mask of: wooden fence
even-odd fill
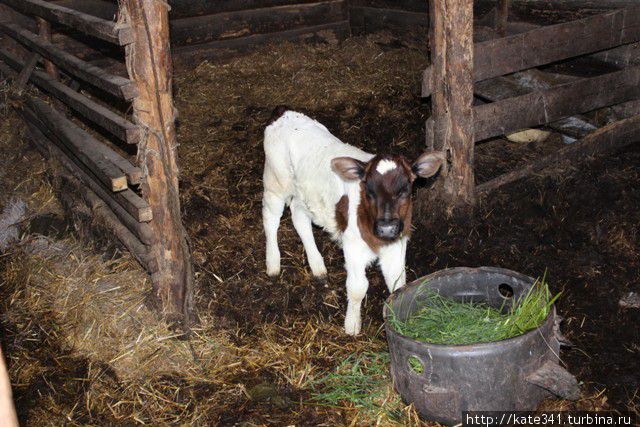
[[[0,31],[16,43],[15,49],[0,48],[0,73],[13,79],[17,90],[22,91],[28,81],[53,99],[49,103],[36,96],[24,95],[24,106],[18,109],[27,124],[31,138],[41,153],[65,166],[57,171],[74,187],[63,190],[77,192],[151,275],[155,293],[166,314],[181,319],[189,310],[192,274],[188,248],[180,217],[175,150],[174,112],[171,94],[171,78],[167,12],[165,4],[151,0],[126,0],[119,20],[106,19],[55,3],[38,0],[2,0],[4,16],[11,12],[14,19],[0,21]],[[125,59],[127,72],[120,75],[96,66],[74,55],[52,41],[51,26],[70,29],[91,38],[117,47]],[[45,70],[35,69],[40,62]]]
[[[473,28],[468,23],[472,13],[470,4],[463,0],[436,0],[432,3],[430,33],[432,64],[423,73],[423,96],[432,98],[433,113],[426,123],[426,145],[432,149],[447,151],[449,160],[444,175],[444,192],[452,204],[473,204],[476,194],[487,193],[530,174],[538,173],[564,159],[573,161],[640,140],[640,64],[630,55],[625,58],[619,54],[620,45],[625,53],[640,40],[640,4],[634,2],[623,7],[577,20],[542,27],[533,25],[503,28],[512,34],[501,37],[498,30],[486,40],[473,43]],[[503,135],[528,127],[551,124],[563,118],[614,105],[627,112],[628,117],[587,134],[582,134],[577,142],[517,170],[476,185],[474,174],[474,146],[476,142]],[[587,78],[576,78],[559,85],[522,94],[497,90],[513,81],[503,76],[564,60],[592,54],[600,60],[608,60],[608,53],[612,53],[610,63],[623,69]],[[497,17],[502,13],[509,13],[508,0],[502,0]],[[474,94],[487,103],[473,105]],[[500,91],[502,96],[494,97]]]

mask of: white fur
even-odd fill
[[[395,161],[387,159],[383,159],[377,163],[376,171],[380,174],[383,175],[388,172],[396,169],[397,165]]]
[[[360,307],[368,287],[365,268],[378,259],[389,290],[398,289],[405,284],[405,258],[407,238],[403,237],[397,241],[381,248],[378,255],[363,240],[357,224],[357,211],[360,200],[360,181],[345,182],[331,170],[331,160],[336,157],[347,156],[366,162],[374,156],[340,141],[321,124],[300,113],[288,111],[265,129],[264,147],[266,158],[264,170],[263,221],[266,239],[266,258],[267,272],[271,277],[280,274],[280,253],[277,241],[277,232],[285,204],[290,206],[294,226],[303,243],[312,273],[317,277],[326,276],[326,268],[314,240],[311,226],[312,222],[330,233],[333,239],[342,244],[347,274],[347,289],[348,303],[344,330],[351,335],[359,334],[361,327]],[[344,194],[349,198],[347,229],[342,234],[338,228],[335,216],[335,206]]]

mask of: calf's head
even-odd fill
[[[418,157],[412,165],[403,156],[393,155],[378,155],[366,163],[350,157],[340,157],[332,159],[332,170],[345,181],[360,181],[361,199],[358,214],[359,221],[378,239],[385,241],[393,241],[410,228],[411,208],[411,196],[412,184],[417,177],[430,177],[436,173],[444,160],[444,152],[427,152]]]

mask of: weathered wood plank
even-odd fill
[[[516,170],[502,175],[477,186],[476,191],[480,194],[487,194],[505,185],[535,174],[545,174],[552,167],[564,161],[570,161],[574,164],[586,158],[631,144],[640,142],[640,114],[630,118],[612,123],[595,131],[573,144],[567,146],[549,155]]]
[[[41,129],[42,125],[35,116],[35,113],[25,109],[20,111],[20,113],[27,124],[31,136],[36,144],[45,149],[47,153],[51,153],[68,171],[78,179],[100,198],[101,201],[108,206],[118,219],[121,222],[144,244],[150,244],[153,238],[153,231],[148,223],[138,222],[112,198],[111,193],[106,190],[81,166],[77,164],[55,143],[51,139],[45,135]]]
[[[506,77],[499,77],[476,83],[474,90],[475,94],[484,100],[492,102],[524,95],[530,93],[534,90],[543,89],[549,89],[556,85],[578,80],[580,78],[569,76],[546,73],[533,69]],[[571,142],[583,137],[597,128],[591,124],[581,116],[570,116],[547,124],[548,127],[562,134],[563,141],[567,142]]]
[[[42,72],[35,70],[31,77],[31,81],[39,87],[52,95],[87,119],[96,124],[121,140],[130,144],[135,144],[139,142],[142,132],[139,127],[117,114],[72,89],[48,75]],[[0,59],[16,70],[20,69],[25,65],[17,57],[4,49],[0,49]],[[138,184],[139,182],[130,181],[131,184]]]
[[[612,106],[612,110],[615,116],[620,119],[628,118],[632,116],[640,114],[640,99],[639,99]]]
[[[38,27],[38,35],[44,40],[48,42],[52,42],[51,26],[49,22],[43,19],[38,17],[36,20]],[[55,79],[59,79],[59,73],[57,67],[51,61],[44,59],[44,66],[46,71],[51,77]]]
[[[474,68],[474,82],[565,59],[595,52],[640,40],[640,5],[625,9],[613,11],[566,23],[538,28],[524,33],[480,43],[475,47]]]
[[[617,10],[566,23],[536,28],[526,32],[502,38],[490,40],[475,44],[474,49],[474,81],[479,81],[578,56],[613,48],[625,44],[640,41],[640,4],[626,9]],[[423,96],[431,96],[431,72],[428,67],[423,74]]]
[[[427,135],[426,148],[446,152],[447,160],[443,166],[439,183],[440,197],[449,211],[460,208],[466,209],[475,203],[474,153],[473,88],[472,72],[473,62],[473,3],[466,0],[441,0],[430,2],[430,30],[429,38],[433,71],[434,94],[432,98],[432,119],[434,124],[432,135]],[[425,209],[418,203],[418,209]]]
[[[20,70],[18,75],[14,83],[19,93],[21,93],[27,83],[33,72],[37,64],[40,59],[40,55],[36,53],[32,53],[27,61]]]
[[[268,8],[276,6],[283,6],[317,2],[317,0],[218,0],[214,1],[208,0],[168,0],[171,7],[170,15],[171,19],[213,14],[243,10],[263,8]]]
[[[168,4],[155,0],[122,0],[120,4],[134,31],[135,42],[126,48],[125,58],[130,76],[139,87],[140,95],[132,104],[136,122],[148,130],[138,152],[139,163],[148,173],[141,189],[153,211],[154,220],[150,224],[154,231],[154,240],[150,251],[158,265],[158,272],[152,275],[153,292],[167,321],[172,322],[181,321],[188,325],[191,316],[193,292],[193,270],[187,234],[182,223],[178,181],[177,140],[175,122],[175,110],[172,91],[172,63],[170,50]]]
[[[427,29],[429,25],[429,18],[427,12],[417,12],[395,9],[381,8],[377,8],[362,6],[352,6],[350,9],[350,17],[351,21],[355,27],[353,32],[360,33],[369,33],[389,29],[398,32],[405,32],[414,30],[417,28]]]
[[[507,24],[509,16],[510,0],[499,0],[496,9],[496,30],[498,34],[502,37],[506,36],[507,30]]]
[[[342,0],[331,0],[311,3],[238,11],[171,20],[171,40],[174,45],[186,45],[202,43],[217,40],[233,38],[256,34],[276,32],[300,27],[318,25],[332,22],[345,20],[347,16],[346,2]]]
[[[396,9],[404,11],[419,12],[424,14],[428,14],[428,1],[420,0],[350,0],[350,7],[363,7],[387,9]]]
[[[560,0],[512,0],[514,6],[530,9],[535,8],[547,10],[569,10],[592,9],[598,10],[601,9],[618,9],[636,5],[638,4],[637,0]]]
[[[634,67],[620,71],[556,86],[550,89],[536,92],[475,107],[474,114],[475,140],[479,141],[528,127],[544,124],[569,116],[628,101],[640,97],[640,67]]]
[[[0,30],[28,48],[38,53],[51,61],[69,73],[117,97],[127,100],[131,100],[137,96],[137,88],[134,82],[126,78],[110,74],[101,69],[90,64],[68,53],[49,42],[45,41],[33,33],[11,23],[0,22]]]
[[[27,104],[37,120],[32,120],[32,123],[51,136],[51,140],[58,145],[61,150],[81,168],[88,174],[96,177],[104,185],[104,181],[100,177],[100,172],[91,163],[85,160],[86,156],[82,155],[76,147],[77,140],[69,141],[69,136],[52,131],[49,114],[55,122],[60,119],[66,124],[74,139],[76,134],[84,138],[84,142],[91,148],[91,155],[94,159],[94,163],[99,161],[103,164],[112,162],[107,157],[109,148],[95,140],[71,122],[62,117],[59,113],[37,98],[29,98]],[[110,186],[103,190],[118,204],[137,222],[148,222],[152,220],[152,212],[148,204],[140,197],[128,188],[115,192],[109,192]]]
[[[4,78],[5,79],[15,78],[16,73],[15,72],[15,71],[1,60],[0,61],[0,77]]]
[[[117,192],[127,189],[127,179],[125,174],[109,161],[103,158],[101,154],[94,149],[95,143],[91,141],[92,137],[84,132],[80,132],[76,126],[53,108],[40,99],[30,97],[26,99],[29,107],[35,111],[38,119],[46,125],[50,132],[55,133],[82,162],[89,167],[99,180],[112,191]]]
[[[292,30],[274,33],[258,34],[249,36],[210,42],[197,45],[178,47],[174,52],[174,57],[175,61],[184,64],[198,63],[202,60],[214,57],[227,57],[236,53],[249,51],[261,45],[283,41],[294,41],[313,40],[317,38],[324,39],[328,33],[337,40],[341,40],[345,38],[349,35],[349,21],[345,21],[340,22],[300,28]]]
[[[91,15],[110,21],[115,21],[118,13],[118,5],[116,1],[94,0],[55,0],[55,4],[71,9],[76,10],[83,13]]]
[[[3,3],[22,13],[38,16],[50,22],[61,24],[82,32],[88,35],[122,46],[129,44],[133,41],[131,29],[127,26],[119,25],[115,22],[102,19],[92,15],[87,14],[53,3],[41,0],[0,0]]]

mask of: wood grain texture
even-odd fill
[[[640,98],[640,67],[634,67],[592,78],[581,79],[577,81],[556,86],[547,90],[537,91],[516,97],[474,107],[474,126],[475,140],[479,141],[492,137],[505,134],[525,128],[545,124],[569,116],[586,112]]]
[[[171,42],[176,45],[189,45],[218,40],[231,39],[256,34],[271,33],[303,27],[323,24],[340,21],[347,19],[346,1],[340,0],[332,0],[319,2],[229,12],[179,19],[172,19],[170,23],[171,29]]]
[[[27,120],[30,138],[38,150],[47,158],[53,156],[78,182],[73,186],[87,202],[99,221],[103,221],[114,232],[116,236],[127,248],[141,264],[144,268],[151,272],[156,271],[154,259],[150,254],[145,242],[151,238],[151,231],[148,224],[135,222],[132,217],[127,218],[127,213],[105,194],[101,186],[97,183],[71,160],[66,155],[58,146],[42,133],[38,127]],[[66,175],[64,171],[58,172]]]
[[[169,35],[168,4],[154,0],[123,0],[121,5],[126,8],[126,16],[134,32],[134,43],[126,47],[126,62],[130,78],[136,83],[140,94],[133,102],[134,119],[137,124],[148,130],[145,141],[141,143],[138,155],[140,163],[148,173],[141,189],[153,212],[153,220],[150,224],[154,231],[154,241],[151,247],[151,253],[157,263],[158,271],[152,275],[153,292],[160,304],[162,312],[169,322],[184,322],[188,324],[192,308],[193,288],[193,274],[190,251],[185,230],[182,223],[178,183],[177,141],[175,123],[175,110],[172,93],[172,68]]]
[[[432,114],[433,132],[427,135],[427,149],[446,151],[448,162],[443,166],[440,188],[441,197],[451,210],[472,205],[475,201],[473,118],[472,104],[473,100],[473,7],[472,2],[464,0],[435,0],[430,3],[430,37],[433,91],[432,102]]]
[[[116,113],[95,102],[50,76],[40,71],[36,70],[32,74],[30,81],[59,100],[84,117],[104,129],[124,142],[131,144],[135,144],[139,142],[142,132],[140,128]],[[25,64],[11,53],[4,49],[0,49],[0,59],[16,70],[21,69]],[[130,184],[139,184],[139,179],[138,182],[129,180]]]
[[[580,140],[553,153],[516,170],[502,175],[479,185],[476,190],[480,194],[487,194],[503,186],[535,174],[543,175],[552,171],[554,166],[560,165],[564,162],[569,162],[573,165],[594,155],[621,148],[627,145],[640,142],[640,114],[630,118],[612,123],[593,132]]]
[[[140,241],[146,244],[150,244],[153,240],[153,231],[148,223],[138,221],[125,209],[120,204],[116,199],[113,193],[104,188],[102,184],[97,181],[86,167],[66,151],[63,144],[53,135],[47,132],[46,126],[37,118],[36,113],[27,108],[19,111],[28,126],[30,133],[35,139],[46,147],[47,151],[54,155],[63,165],[68,170],[103,200],[126,227],[137,236]]]
[[[35,34],[16,25],[4,22],[0,22],[0,30],[29,49],[33,50],[54,63],[68,73],[91,84],[100,89],[117,97],[127,100],[133,99],[137,94],[137,86],[129,79],[111,74],[80,59],[68,53],[56,46],[42,39]]]
[[[616,10],[570,22],[537,28],[522,33],[478,43],[474,47],[474,55],[473,78],[476,82],[566,59],[614,48],[621,45],[640,41],[640,4],[626,9]],[[430,78],[431,71],[426,69],[423,78],[423,96],[429,96],[432,90]]]
[[[0,2],[12,8],[21,13],[40,17],[48,21],[67,26],[91,36],[122,46],[129,44],[133,41],[131,29],[126,26],[118,25],[115,22],[107,20],[53,3],[42,0],[0,0]]]

